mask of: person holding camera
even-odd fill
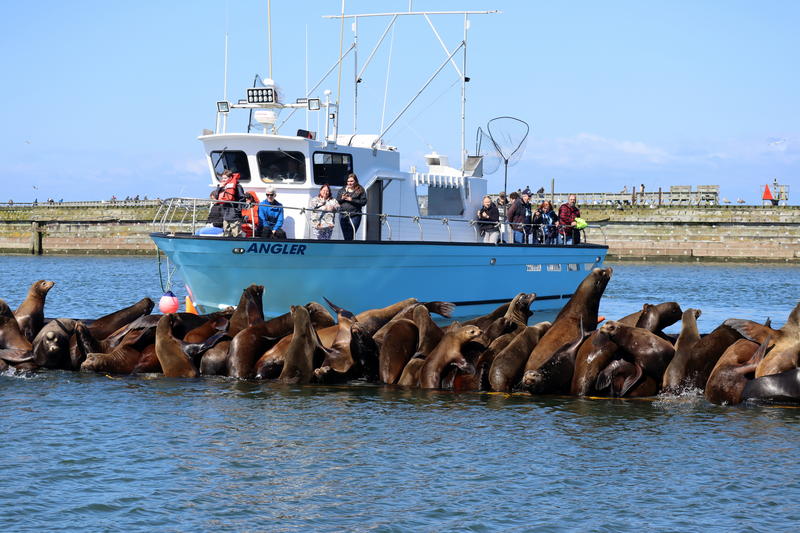
[[[477,222],[480,235],[483,237],[483,242],[488,243],[497,244],[500,236],[499,223],[499,211],[497,206],[492,202],[491,197],[487,195],[483,199],[483,204],[481,208],[477,213]]]
[[[345,186],[339,190],[336,199],[339,205],[339,211],[340,215],[339,219],[344,240],[353,240],[354,236],[360,225],[362,209],[366,205],[367,201],[366,192],[359,183],[356,175],[352,173],[348,175]]]

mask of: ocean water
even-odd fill
[[[800,520],[800,455],[797,444],[800,410],[792,408],[712,405],[696,394],[636,400],[603,400],[494,394],[460,394],[372,386],[296,387],[214,378],[192,380],[94,375],[57,371],[24,376],[0,375],[0,431],[4,445],[0,460],[0,529],[7,531],[669,531],[795,531]],[[755,265],[621,264],[617,264],[600,312],[613,319],[651,303],[670,300],[701,309],[700,329],[707,332],[729,316],[772,321],[779,326],[796,303],[800,281],[796,267]],[[0,257],[0,296],[15,309],[34,280],[45,278],[57,281],[47,300],[47,316],[97,317],[147,296],[156,299],[162,294],[154,258],[100,258]]]

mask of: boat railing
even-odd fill
[[[357,217],[378,220],[381,230],[381,240],[392,241],[400,225],[411,225],[417,228],[419,241],[443,241],[441,237],[429,235],[442,235],[436,228],[443,226],[447,236],[444,242],[481,242],[483,238],[482,231],[495,227],[503,238],[499,242],[513,243],[513,231],[509,223],[498,222],[490,225],[483,221],[431,216],[413,215],[394,215],[383,213],[352,213],[335,211],[335,215],[340,224],[349,223],[355,235]],[[209,217],[212,207],[220,202],[213,199],[183,198],[168,198],[161,202],[153,222],[155,231],[169,234],[182,233],[196,234],[200,229],[210,226]],[[565,244],[564,231],[559,231],[558,226],[535,224],[514,224],[514,227],[523,228],[526,242],[533,244]],[[330,214],[330,211],[305,207],[282,206],[284,212],[295,212],[299,216],[293,218],[305,221],[305,235],[313,235],[314,224],[312,214]],[[570,240],[596,244],[606,244],[602,224],[589,224],[586,228],[579,230],[580,238]],[[257,204],[246,202],[225,202],[226,206],[233,207],[241,213],[252,210]],[[593,241],[588,238],[596,234],[585,230],[598,229],[598,233],[602,235],[602,242]],[[250,229],[254,222],[245,217],[244,221]]]

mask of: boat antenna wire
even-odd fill
[[[388,94],[390,75],[392,56],[393,58],[393,49],[395,34],[395,27],[394,22],[397,18],[397,15],[392,19],[391,26],[392,31],[389,48],[387,64],[387,69],[385,81],[384,101],[383,102],[380,126],[380,130],[384,128],[386,108],[388,99]],[[366,69],[366,63],[364,67]]]
[[[337,95],[336,93],[336,112],[334,122],[334,138],[338,137],[339,108],[341,93],[342,64],[343,54],[343,42],[344,26],[345,0],[342,0],[341,7],[340,41],[339,59],[338,68]]]
[[[214,163],[213,167],[215,170],[217,166],[224,155],[227,148],[227,146],[225,146],[220,153],[219,157],[218,157],[216,162]],[[226,159],[226,165],[224,166],[227,166],[227,161]]]
[[[503,193],[507,194],[507,179],[509,162],[513,159],[513,164],[519,161],[524,150],[524,146],[530,129],[529,125],[524,121],[514,117],[506,116],[502,116],[491,119],[487,124],[488,135],[498,154],[503,160],[505,168]]]
[[[271,0],[267,0],[267,21],[268,29],[267,27],[268,45],[268,64],[269,78],[274,79],[272,75],[272,51],[271,28]]]

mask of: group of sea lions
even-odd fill
[[[613,322],[598,316],[599,303],[612,274],[612,268],[595,268],[583,281],[553,322],[529,323],[536,294],[522,293],[487,315],[443,326],[432,315],[449,318],[455,306],[447,302],[420,302],[412,298],[385,307],[355,314],[326,300],[336,317],[317,302],[293,306],[288,313],[268,320],[263,316],[263,286],[252,285],[244,289],[237,307],[205,315],[186,313],[151,315],[154,303],[148,298],[96,320],[44,319],[45,298],[55,282],[42,280],[35,282],[16,312],[0,299],[0,371],[29,371],[42,368],[118,374],[161,373],[167,377],[227,376],[242,379],[274,380],[289,384],[340,383],[356,380],[415,388],[467,391],[528,392],[532,394],[620,397],[642,397],[700,389],[711,403],[734,405],[746,400],[800,403],[800,303],[781,329],[743,319],[728,319],[706,336],[697,329],[698,308],[683,311],[676,302],[643,305],[642,309]],[[667,335],[662,330],[682,320],[680,335]]]

